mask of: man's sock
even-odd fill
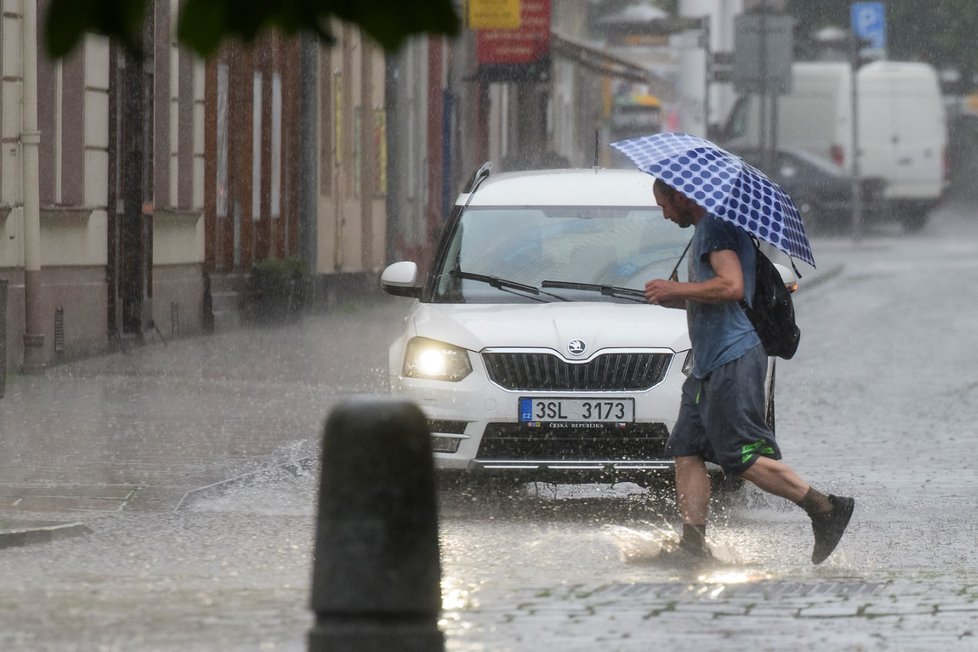
[[[832,511],[832,504],[828,496],[810,487],[807,493],[799,504],[811,518]]]
[[[706,549],[705,533],[706,529],[706,524],[685,524],[684,522],[681,543],[684,548],[695,550]]]

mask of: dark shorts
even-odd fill
[[[739,475],[748,469],[760,456],[776,459],[781,459],[781,453],[772,432],[765,423],[765,382],[767,367],[767,355],[759,344],[739,358],[715,369],[704,380],[690,376],[684,383],[680,411],[676,425],[669,438],[665,450],[666,454],[673,457],[698,456],[717,464],[729,475]]]

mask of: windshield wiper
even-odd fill
[[[564,281],[544,280],[541,284],[542,287],[553,288],[558,288],[599,292],[604,296],[608,296],[616,298],[620,298],[645,303],[646,299],[643,291],[630,288],[597,284]]]
[[[540,288],[530,285],[494,276],[462,271],[453,268],[448,274],[454,278],[457,278],[476,281],[485,283],[499,290],[511,292],[517,291],[532,295],[538,295],[543,294],[549,297],[562,301],[569,301],[567,299],[558,295],[547,292],[543,292]],[[539,301],[545,301],[544,299],[533,296]]]

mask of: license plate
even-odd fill
[[[598,399],[552,398],[541,398],[521,397],[519,401],[519,421],[524,422],[553,422],[557,421],[578,422],[593,422],[618,423],[634,421],[634,398]]]

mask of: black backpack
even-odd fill
[[[800,339],[800,330],[795,322],[795,316],[791,294],[785,286],[780,274],[771,261],[760,249],[755,239],[756,262],[755,267],[755,287],[751,305],[741,299],[740,304],[754,327],[768,355],[788,359],[792,358],[798,347]]]

